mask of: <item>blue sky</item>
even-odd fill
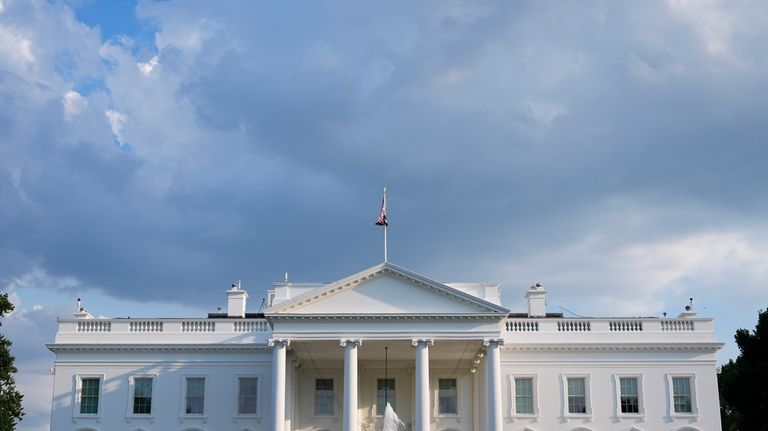
[[[440,281],[499,281],[506,306],[520,312],[525,288],[538,281],[548,286],[550,311],[572,310],[582,315],[675,316],[692,296],[701,315],[716,317],[717,336],[728,345],[718,356],[721,362],[738,354],[731,337],[738,327],[752,328],[768,299],[767,172],[768,7],[763,1],[669,0],[638,2],[249,2],[141,2],[0,0],[0,289],[10,293],[18,308],[2,325],[14,343],[28,415],[21,430],[47,430],[52,355],[42,345],[53,340],[57,315],[68,315],[79,296],[95,315],[200,316],[224,304],[223,290],[234,280],[243,280],[254,312],[268,287],[287,271],[294,281],[331,281],[381,261],[381,231],[374,226],[383,185],[389,188],[391,261]]]

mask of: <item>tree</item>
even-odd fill
[[[758,312],[758,322],[752,333],[745,329],[737,329],[735,339],[740,351],[740,355],[735,361],[731,360],[723,366],[718,378],[721,406],[721,415],[724,431],[768,431],[768,310]]]
[[[13,431],[17,422],[21,419],[24,414],[21,402],[22,402],[23,395],[16,389],[13,375],[18,371],[14,364],[15,359],[10,352],[11,341],[7,340],[4,335],[0,334],[0,431]],[[0,294],[0,317],[13,310],[15,306],[9,301],[7,292]]]

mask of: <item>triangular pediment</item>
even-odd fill
[[[388,263],[383,263],[276,305],[266,311],[267,315],[452,315],[506,315],[509,311],[502,307],[441,283]]]

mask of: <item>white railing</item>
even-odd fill
[[[129,332],[163,332],[163,322],[158,320],[131,320],[129,323]]]
[[[508,320],[506,323],[506,332],[535,332],[539,331],[539,324],[537,321],[529,320]]]
[[[673,320],[661,320],[661,327],[662,331],[695,331],[695,326],[693,321],[681,319],[677,319]]]
[[[557,322],[557,330],[560,332],[586,332],[591,331],[591,322],[587,320],[561,320]]]
[[[182,332],[215,332],[216,326],[214,321],[208,320],[194,320],[190,321],[183,321],[181,325]]]
[[[268,326],[265,320],[244,320],[242,321],[235,321],[233,326],[234,332],[267,332]]]
[[[138,336],[144,334],[156,334],[160,336],[167,334],[201,333],[218,334],[244,334],[257,333],[266,334],[272,331],[264,318],[254,318],[242,319],[238,318],[192,319],[168,318],[151,319],[117,318],[115,319],[59,319],[59,328],[58,333],[70,333],[97,334],[101,333],[122,334],[134,334]]]
[[[613,320],[609,322],[609,330],[613,332],[631,332],[642,331],[643,329],[642,320]]]
[[[84,320],[77,322],[77,332],[86,332],[90,333],[97,332],[111,332],[111,321],[95,320]]]
[[[714,338],[714,327],[712,318],[661,318],[649,317],[627,318],[550,318],[538,317],[534,318],[516,317],[509,317],[504,323],[501,330],[513,339],[526,340],[561,340],[563,336],[573,340],[592,339],[599,340],[603,337],[610,337],[614,340],[620,339],[614,337],[629,337],[625,339],[646,340],[652,341],[658,336],[667,338],[689,334],[697,339]]]

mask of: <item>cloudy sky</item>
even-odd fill
[[[737,327],[754,327],[758,310],[768,306],[768,100],[768,7],[763,0],[714,1],[435,2],[149,2],[0,0],[0,289],[10,294],[18,309],[3,321],[3,333],[13,340],[27,412],[21,430],[47,430],[53,355],[42,345],[53,340],[57,316],[68,316],[78,295],[93,314],[107,316],[202,316],[225,302],[224,289],[239,278],[252,297],[248,311],[256,311],[267,288],[287,271],[293,281],[331,281],[382,261],[381,230],[374,226],[383,186],[389,186],[390,261],[442,281],[495,281],[503,284],[504,306],[522,312],[524,289],[539,280],[549,289],[549,311],[569,310],[581,315],[676,315],[692,296],[700,314],[715,317],[719,339],[729,344],[718,356],[720,363],[738,354],[731,337]]]

